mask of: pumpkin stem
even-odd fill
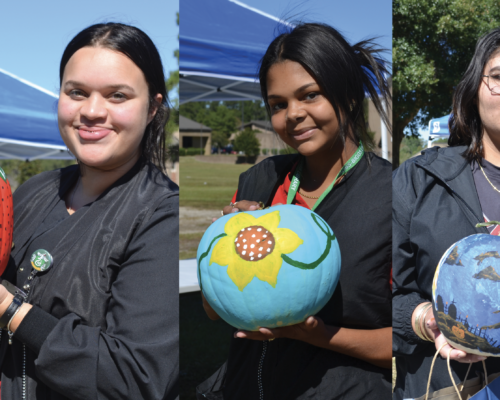
[[[500,222],[498,221],[490,221],[488,222],[480,223],[476,224],[476,227],[487,227],[493,225],[500,225]]]

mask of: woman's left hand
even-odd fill
[[[279,328],[261,328],[257,331],[237,331],[234,336],[236,338],[244,338],[254,340],[272,340],[276,338],[288,338],[302,341],[319,346],[320,340],[324,341],[327,336],[327,331],[324,323],[319,317],[309,316],[304,322],[297,324]]]
[[[9,293],[5,286],[4,286],[0,284],[0,317],[6,311],[13,299],[13,294]]]
[[[330,350],[366,361],[377,366],[389,369],[392,368],[392,327],[373,329],[353,329],[327,325],[319,318],[314,316],[309,316],[304,322],[294,325],[278,328],[260,328],[259,331],[236,331],[235,337],[261,341],[266,340],[272,340],[276,338],[288,338],[303,341],[315,346]]]

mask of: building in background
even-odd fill
[[[200,149],[200,154],[205,155],[211,155],[211,134],[212,130],[211,128],[180,115],[179,118],[179,144],[180,148],[185,149],[193,148]]]

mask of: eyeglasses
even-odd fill
[[[493,94],[500,94],[500,75],[492,75],[494,76],[488,75],[484,75],[482,76],[487,78],[487,83],[486,83],[488,88],[491,92]]]

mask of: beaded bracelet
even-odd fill
[[[426,318],[423,318],[426,314],[429,309],[432,305],[432,303],[423,303],[424,305],[420,307],[415,318],[415,332],[419,338],[420,338],[425,341],[428,341],[432,342],[434,341],[430,338],[429,338],[425,329],[423,326],[422,322]]]

